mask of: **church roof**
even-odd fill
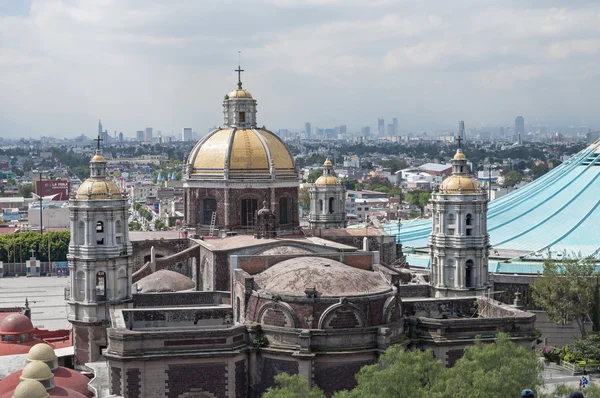
[[[122,195],[121,190],[112,180],[104,178],[96,178],[90,177],[79,186],[76,195],[76,199],[81,200],[89,199],[93,200],[104,199],[121,199]]]
[[[194,282],[189,278],[179,273],[168,270],[159,270],[143,278],[137,282],[137,293],[175,292],[193,289],[195,286]]]
[[[315,288],[320,297],[338,297],[377,294],[382,292],[391,291],[391,287],[379,273],[355,268],[331,259],[316,257],[302,257],[286,260],[278,263],[254,277],[257,290],[292,295],[297,295],[305,297],[307,288]]]
[[[30,319],[25,315],[18,313],[13,313],[3,319],[0,323],[0,334],[15,334],[32,333],[34,329],[33,325]]]
[[[188,165],[191,179],[284,179],[297,179],[293,158],[286,146],[276,135],[266,129],[239,129],[235,128],[218,129],[210,133],[199,142],[192,150],[188,158]]]
[[[489,203],[487,222],[492,250],[518,252],[524,257],[541,260],[550,254],[554,258],[562,257],[566,253],[579,253],[583,256],[597,256],[600,252],[600,217],[598,193],[600,189],[600,139],[562,164],[531,183]],[[412,222],[402,222],[400,240],[405,247],[427,248],[431,226],[431,219]],[[397,227],[393,224],[385,228],[388,233],[397,233]]]

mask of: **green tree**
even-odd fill
[[[299,190],[299,196],[298,198],[300,206],[305,209],[309,209],[310,207],[310,200],[309,189],[306,187],[304,187]]]
[[[479,340],[472,346],[466,348],[462,358],[458,360],[452,368],[448,369],[445,385],[445,397],[481,397],[492,398],[517,397],[523,389],[528,388],[535,391],[543,384],[542,373],[543,367],[534,351],[528,350],[513,343],[508,334],[500,333],[496,337],[495,342],[488,344],[484,343]]]
[[[398,198],[402,201],[404,199],[404,195],[402,189],[396,186],[390,188],[387,193],[390,198]]]
[[[445,376],[445,371],[441,361],[435,359],[431,350],[423,351],[419,350],[408,351],[398,344],[388,348],[378,364],[363,366],[357,374],[356,379],[358,383],[357,387],[350,391],[343,391],[335,394],[335,398],[376,398],[399,397],[421,398],[442,396],[434,392],[441,390]]]
[[[323,175],[323,169],[319,168],[317,169],[313,169],[308,175],[306,179],[306,182],[309,183],[314,183],[319,177]]]
[[[584,324],[594,302],[595,287],[591,278],[597,276],[594,260],[589,258],[580,258],[576,257],[570,258],[565,257],[561,260],[547,260],[544,264],[543,273],[531,284],[533,301],[547,312],[549,318],[559,325],[563,325],[573,320],[578,324],[582,338],[586,335]]]
[[[129,228],[130,230],[139,231],[143,228],[142,227],[140,223],[136,221],[133,221],[129,223]]]
[[[31,198],[32,196],[33,188],[32,184],[23,184],[19,186],[18,190],[21,196],[22,196],[25,198]]]
[[[325,398],[323,391],[316,386],[310,387],[307,379],[299,375],[291,375],[284,373],[282,373],[275,376],[275,386],[270,388],[263,394],[262,398]]]
[[[548,165],[544,162],[538,164],[533,166],[530,170],[530,174],[534,180],[540,177],[545,174],[549,171]]]
[[[16,182],[14,178],[8,178],[7,181],[7,185],[8,185],[12,186],[16,184]]]
[[[420,190],[409,191],[406,195],[406,200],[411,204],[419,208],[422,214],[425,207],[428,203],[430,199],[430,193],[426,191]]]
[[[523,178],[523,175],[519,172],[515,170],[510,171],[504,175],[504,181],[502,185],[502,187],[506,188],[513,187],[521,182]]]
[[[71,170],[76,176],[82,180],[83,180],[87,179],[90,175],[89,166],[82,166],[84,165],[80,166],[72,167]]]

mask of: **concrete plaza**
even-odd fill
[[[64,297],[64,289],[69,286],[69,277],[10,277],[8,278],[0,278],[0,307],[23,307],[25,304],[25,299],[28,299],[31,310],[31,316],[34,326],[41,329],[55,330],[60,329],[70,329],[72,325],[67,321],[68,307]]]

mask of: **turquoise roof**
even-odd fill
[[[488,230],[493,250],[502,250],[523,253],[539,258],[547,253],[580,253],[584,256],[597,256],[600,249],[600,165],[600,139],[567,161],[531,183],[511,193],[489,203],[488,220]],[[405,248],[423,248],[427,246],[431,229],[431,219],[402,222],[399,239]],[[389,223],[384,230],[391,234],[398,234],[398,225]],[[508,269],[503,262],[501,268]]]

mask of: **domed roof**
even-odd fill
[[[34,327],[30,319],[26,316],[22,314],[18,313],[14,313],[9,315],[0,322],[0,334],[20,334],[33,332]]]
[[[175,292],[189,290],[195,288],[195,283],[189,278],[179,273],[168,270],[159,270],[143,278],[137,282],[137,293]]]
[[[314,287],[319,297],[338,297],[375,294],[393,290],[387,281],[377,272],[363,270],[348,266],[335,260],[317,257],[300,257],[283,261],[278,263],[254,277],[257,290],[306,297],[305,289]]]
[[[324,163],[323,165],[326,166],[333,166],[333,164],[329,158],[327,158]]]
[[[106,161],[102,154],[95,154],[91,160],[93,162],[106,162]]]
[[[13,393],[13,398],[45,398],[50,397],[46,390],[44,386],[39,381],[33,380],[25,380],[19,384],[16,388]]]
[[[440,192],[447,194],[466,194],[477,193],[479,190],[479,185],[475,179],[465,175],[460,175],[456,174],[448,177],[444,180],[440,186]]]
[[[248,90],[239,88],[233,90],[227,94],[228,99],[229,98],[235,98],[242,99],[246,98],[248,99],[252,99],[252,96]]]
[[[109,199],[121,199],[122,195],[121,190],[111,179],[90,177],[84,182],[80,186],[77,191],[75,198],[79,200],[83,200],[90,199],[88,200]]]
[[[27,360],[32,361],[41,361],[46,362],[53,361],[56,357],[54,350],[51,346],[45,343],[38,343],[32,347],[29,351],[27,355]]]
[[[465,154],[461,151],[456,151],[458,152],[454,155],[453,160],[466,160],[466,158]]]
[[[53,378],[53,374],[49,366],[45,363],[41,361],[36,360],[28,363],[24,368],[20,376],[21,380],[48,380]]]
[[[337,185],[339,182],[338,178],[332,175],[322,175],[315,181],[315,185],[318,186],[324,186]]]
[[[215,130],[202,139],[192,150],[188,158],[188,163],[190,179],[229,179],[233,180],[246,179],[297,179],[293,158],[284,143],[272,132],[262,129],[243,129],[229,128]]]

